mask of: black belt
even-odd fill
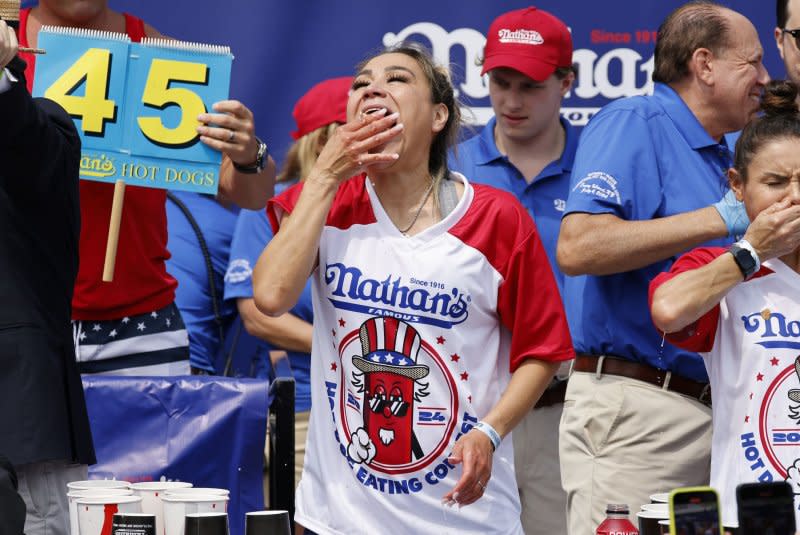
[[[711,403],[711,392],[709,383],[702,383],[673,373],[667,370],[662,370],[648,365],[611,356],[600,356],[584,354],[578,354],[573,365],[573,371],[621,376],[641,381],[693,398],[710,407]]]

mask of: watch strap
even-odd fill
[[[733,256],[736,263],[743,274],[745,281],[760,270],[761,264],[759,257],[754,247],[746,240],[742,239],[732,244],[729,250]]]
[[[232,161],[234,168],[241,173],[252,174],[259,173],[264,169],[266,160],[269,154],[266,144],[261,139],[256,136],[256,140],[258,144],[257,154],[255,160],[250,164],[243,165],[236,162]]]

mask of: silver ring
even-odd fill
[[[227,140],[229,143],[233,141],[235,136],[235,132],[234,130],[230,130],[230,133]]]
[[[479,480],[478,479],[477,483],[484,491],[486,490],[486,486]]]

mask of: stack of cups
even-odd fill
[[[130,496],[134,492],[129,488],[131,484],[126,481],[108,480],[86,480],[70,482],[67,485],[67,493],[71,535],[80,535],[78,523],[78,509],[77,500],[81,498],[93,496],[113,497],[120,496]]]
[[[662,535],[663,533],[669,533],[669,526],[668,493],[659,493],[650,496],[651,503],[642,505],[641,510],[636,514],[638,522],[640,535]],[[666,532],[663,529],[662,520],[667,522]]]
[[[260,511],[247,513],[245,519],[245,535],[262,535],[266,534],[275,535],[291,535],[289,512],[284,510],[271,510],[269,511]]]
[[[141,512],[154,515],[156,519],[156,535],[164,535],[164,508],[162,500],[166,492],[180,488],[192,487],[192,483],[173,481],[152,481],[135,483],[131,485],[134,493],[142,498],[141,507]]]
[[[187,526],[191,529],[192,535],[202,528],[202,533],[206,534],[204,526],[208,526],[209,535],[217,535],[222,521],[220,517],[224,516],[224,523],[227,531],[227,506],[229,499],[229,493],[228,489],[212,488],[182,488],[169,490],[162,496],[164,519],[164,535],[185,535]]]
[[[111,533],[114,516],[120,513],[141,513],[141,497],[132,495],[118,495],[116,496],[87,496],[77,498],[78,522],[78,531],[80,535],[106,535]]]

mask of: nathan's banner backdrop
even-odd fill
[[[562,19],[572,32],[578,75],[574,87],[563,103],[563,114],[575,124],[584,124],[596,110],[617,98],[650,92],[655,34],[659,25],[672,10],[686,2],[682,0],[527,0],[349,0],[345,2],[325,2],[313,0],[238,0],[232,3],[207,0],[172,0],[165,2],[134,0],[108,0],[110,7],[141,17],[163,34],[185,40],[226,44],[236,51],[231,80],[231,98],[239,100],[253,110],[257,135],[268,144],[272,156],[280,163],[292,141],[289,133],[295,129],[291,111],[297,99],[316,83],[327,78],[354,74],[356,65],[369,53],[405,38],[427,45],[439,61],[450,66],[460,99],[475,125],[481,125],[491,113],[487,82],[475,61],[480,58],[490,22],[501,13],[533,5]],[[784,77],[773,34],[775,26],[775,3],[746,0],[721,0],[724,4],[742,13],[752,21],[758,31],[765,54],[765,64],[773,77]]]
[[[43,27],[37,45],[47,51],[37,62],[33,93],[58,102],[73,118],[82,140],[81,179],[111,182],[121,179],[132,185],[169,189],[176,189],[215,194],[218,189],[221,154],[199,141],[197,116],[211,109],[213,103],[228,97],[232,57],[228,47],[191,43],[161,39],[146,39],[139,43],[132,43],[126,34],[69,28]]]

